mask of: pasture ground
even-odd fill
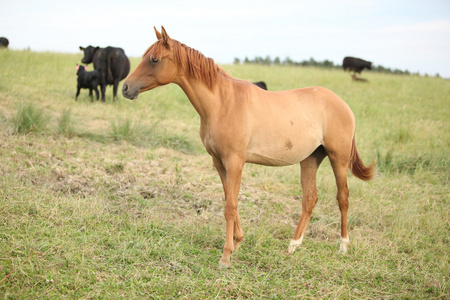
[[[318,172],[319,199],[302,246],[291,256],[284,255],[301,213],[299,166],[272,168],[254,165],[245,165],[239,207],[245,238],[239,250],[232,255],[232,269],[220,271],[217,267],[224,241],[223,194],[219,178],[198,137],[199,118],[179,86],[169,85],[143,94],[133,102],[121,97],[113,104],[111,86],[107,90],[107,103],[90,102],[87,90],[82,90],[78,103],[74,101],[76,89],[75,64],[82,60],[80,55],[7,50],[0,53],[0,299],[140,299],[144,298],[165,299],[304,299],[334,298],[345,299],[449,299],[450,249],[449,161],[450,151],[450,80],[435,78],[391,75],[363,72],[369,83],[354,82],[343,71],[296,67],[235,65],[223,66],[234,77],[255,81],[264,80],[271,91],[318,85],[332,89],[349,104],[356,116],[358,150],[365,163],[378,160],[379,177],[368,184],[349,175],[350,202],[349,217],[350,248],[347,256],[338,256],[340,216],[335,197],[336,188],[329,162],[325,160]],[[131,62],[133,70],[140,59],[134,58]]]

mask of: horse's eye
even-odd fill
[[[154,63],[158,62],[158,58],[154,57],[150,60]]]

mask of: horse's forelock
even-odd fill
[[[145,52],[142,57],[144,58],[145,56],[151,52],[151,56],[159,59],[161,58],[162,48],[164,47],[160,39],[158,41],[151,45]]]

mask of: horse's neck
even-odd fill
[[[223,82],[230,79],[223,77],[219,75],[221,77],[218,81],[212,91],[205,83],[188,77],[182,77],[174,83],[179,85],[183,90],[198,113],[203,121],[207,122],[207,121],[212,114],[219,109],[222,101],[223,95],[224,94],[221,87],[223,86]]]

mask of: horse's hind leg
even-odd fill
[[[304,234],[311,217],[314,207],[318,200],[316,184],[316,174],[320,164],[326,155],[324,149],[321,145],[307,158],[300,163],[301,167],[302,202],[302,211],[301,216],[292,240],[287,250],[288,254],[292,253],[299,247],[302,242]]]
[[[340,153],[333,152],[329,152],[329,158],[332,166],[336,181],[337,189],[337,199],[339,207],[341,214],[341,242],[340,247],[339,254],[346,254],[349,242],[347,226],[347,213],[349,205],[348,196],[349,198],[349,192],[347,184],[347,172],[349,161],[350,155],[350,151],[344,151]]]
[[[234,225],[233,237],[234,243],[234,247],[233,251],[236,251],[237,249],[240,245],[243,239],[244,235],[241,225],[238,211],[236,211],[236,219]]]

